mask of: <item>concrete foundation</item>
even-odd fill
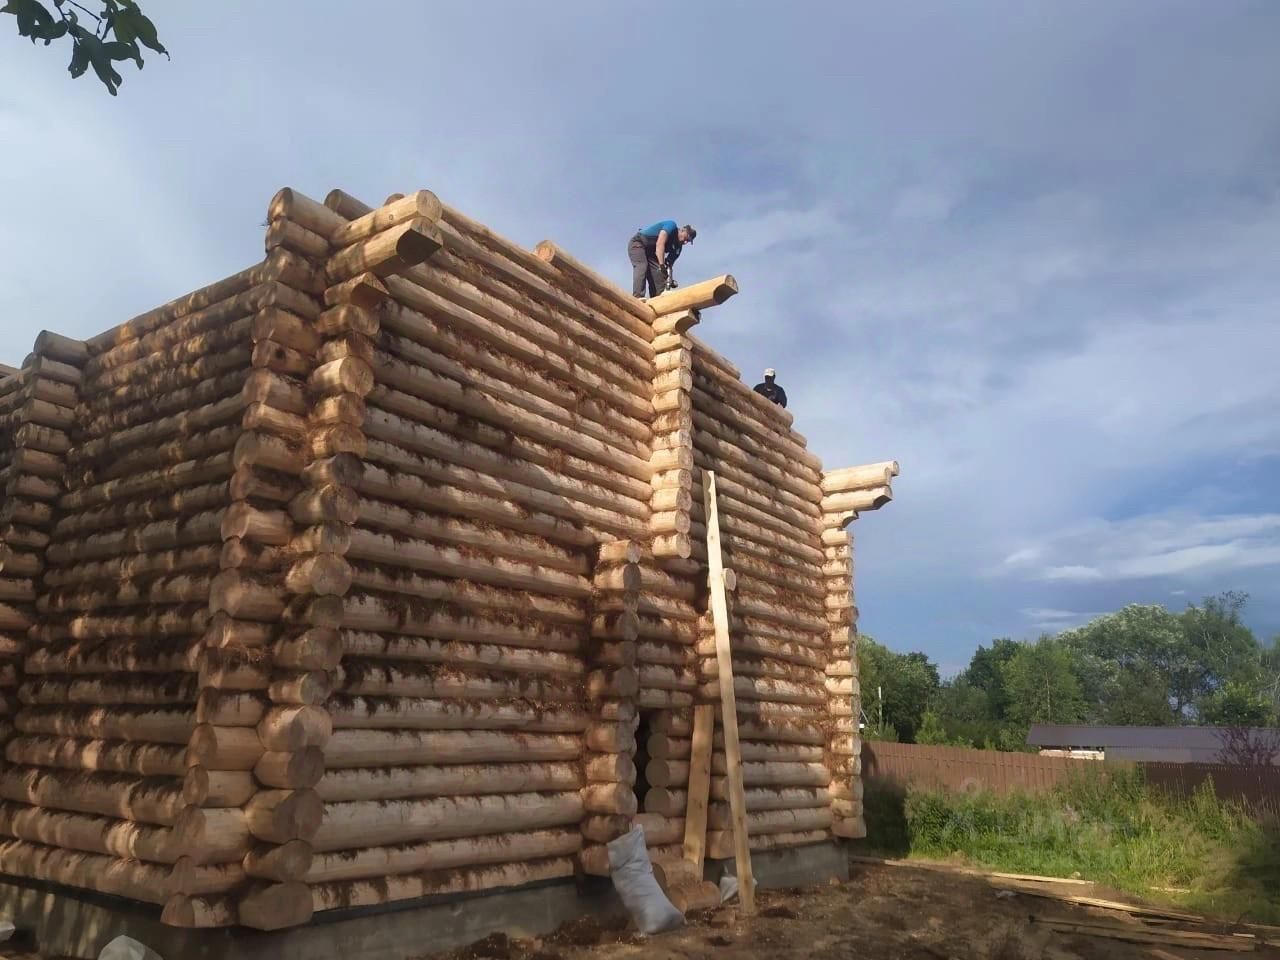
[[[501,892],[436,897],[373,908],[334,911],[319,915],[313,924],[272,934],[242,930],[184,930],[162,925],[158,908],[49,885],[0,878],[0,918],[12,919],[20,932],[49,954],[92,960],[115,936],[128,935],[150,947],[166,960],[406,960],[462,946],[499,931],[516,938],[546,935],[565,923],[585,915],[602,919],[619,915],[623,909],[607,879],[585,878],[537,884]],[[827,883],[832,878],[849,879],[848,853],[840,842],[753,854],[753,870],[760,888],[806,887]],[[707,862],[707,878],[717,881],[724,872],[733,872],[733,860]]]

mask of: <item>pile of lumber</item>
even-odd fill
[[[860,834],[850,545],[832,540],[871,488],[824,472],[785,412],[747,389],[734,366],[689,334],[703,312],[737,292],[728,275],[644,302],[630,298],[549,241],[527,252],[421,190],[371,207],[336,189],[322,203],[286,188],[270,202],[263,261],[81,343],[45,332],[22,368],[0,379],[0,852],[6,873],[160,904],[170,925],[275,929],[307,922],[316,912],[608,872],[607,843],[640,822],[657,860],[673,864],[683,849],[693,707],[720,701],[708,591],[702,470],[717,473],[751,846],[761,849]],[[706,854],[731,856],[723,734],[715,734]]]

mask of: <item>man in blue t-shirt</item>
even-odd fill
[[[667,288],[670,268],[680,255],[683,245],[694,242],[696,231],[690,224],[679,228],[674,220],[663,220],[641,229],[630,239],[628,252],[633,268],[633,296],[644,299],[647,285],[649,297],[657,296]]]

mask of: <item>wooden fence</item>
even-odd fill
[[[1204,781],[1210,781],[1218,797],[1240,801],[1256,811],[1280,815],[1280,767],[1193,763],[1106,761],[951,747],[864,741],[862,752],[862,773],[868,781],[953,791],[973,792],[987,790],[1002,794],[1014,792],[1042,793],[1078,774],[1118,768],[1141,769],[1149,784],[1176,796],[1189,797]]]

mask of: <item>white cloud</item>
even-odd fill
[[[1267,514],[1200,517],[1183,513],[1142,516],[1118,522],[1095,521],[1057,533],[1031,551],[1022,550],[1009,557],[1000,569],[1005,573],[1031,580],[1087,583],[1092,581],[1195,577],[1261,567],[1280,566],[1280,514]],[[1014,557],[1026,557],[1015,564],[1008,561]]]

